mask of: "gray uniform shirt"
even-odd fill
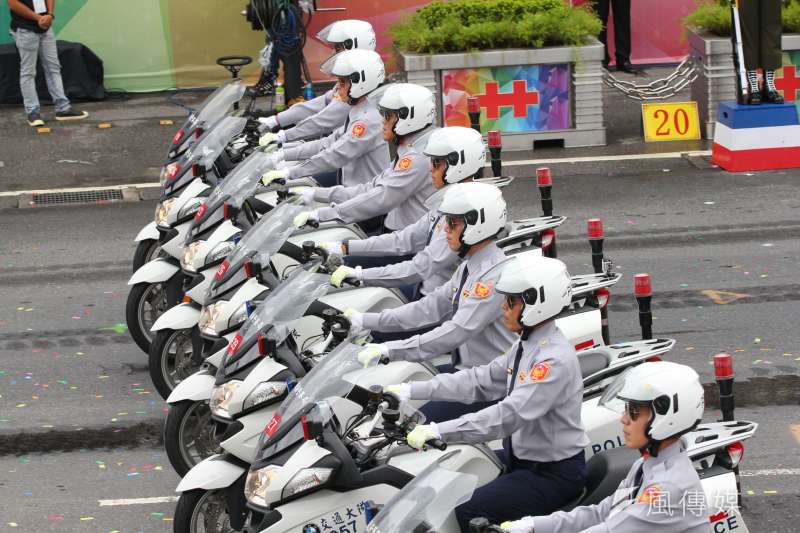
[[[421,335],[415,335],[407,339],[387,342],[388,357],[392,360],[425,361],[458,349],[460,360],[459,368],[468,368],[485,364],[507,349],[517,337],[503,326],[501,305],[504,298],[494,288],[500,274],[500,269],[494,267],[505,259],[504,254],[493,242],[462,262],[449,280],[421,299],[393,309],[384,310],[379,313],[365,313],[363,317],[363,328],[381,331],[409,331],[436,324],[441,324],[434,329]],[[465,284],[461,284],[464,268],[468,268]],[[453,314],[453,306],[458,303],[457,311]]]
[[[576,353],[573,347],[552,320],[537,327],[526,340],[520,339],[504,354],[485,365],[460,371],[454,374],[441,374],[426,382],[412,382],[411,387],[411,399],[428,399],[471,403],[503,399],[497,403],[480,411],[437,424],[443,440],[450,442],[485,442],[510,436],[514,457],[523,460],[545,462],[561,461],[579,453],[590,443],[581,421],[583,383]],[[515,388],[509,393],[513,380]]]
[[[304,139],[321,137],[329,134],[344,124],[347,118],[350,108],[349,104],[336,98],[333,89],[311,100],[296,104],[276,115],[279,124],[294,124],[295,126],[284,131],[284,138],[286,142],[290,142]]]
[[[286,161],[303,161],[303,163],[289,169],[289,179],[293,179],[341,169],[342,173],[342,185],[351,186],[365,183],[388,167],[390,163],[388,146],[382,135],[382,118],[376,106],[366,98],[354,106],[350,107],[346,123],[326,137],[283,149]]]
[[[362,278],[366,286],[396,287],[405,284],[422,283],[421,292],[424,296],[431,293],[450,279],[460,260],[457,253],[451,250],[447,243],[443,217],[435,210],[425,214],[414,223],[398,231],[360,240],[352,240],[348,242],[348,250],[351,255],[380,256],[397,256],[414,254],[413,259],[381,267],[370,268],[362,270]]]
[[[609,496],[596,505],[578,507],[569,512],[556,512],[547,516],[533,518],[533,532],[540,533],[639,533],[643,532],[662,533],[672,532],[699,533],[708,533],[710,529],[703,489],[697,473],[688,457],[683,451],[681,442],[677,442],[659,452],[658,458],[648,456],[635,462],[624,481],[620,484],[615,494]],[[635,482],[640,467],[643,474],[641,484]]]
[[[314,189],[314,200],[332,204],[332,206],[318,209],[319,221],[339,219],[347,223],[359,222],[377,216],[386,214],[385,226],[391,230],[397,230],[414,223],[425,211],[425,200],[435,192],[430,176],[430,162],[422,153],[420,147],[414,145],[414,141],[422,134],[418,134],[408,139],[398,147],[398,156],[394,164],[376,176],[367,183],[354,186],[319,187]]]

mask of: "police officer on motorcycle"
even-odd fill
[[[527,517],[513,522],[502,524],[502,528],[513,533],[550,533],[578,531],[596,533],[682,532],[697,533],[709,531],[708,517],[703,499],[704,493],[699,477],[689,458],[684,452],[680,436],[694,428],[701,419],[704,406],[704,392],[697,373],[687,366],[669,362],[646,362],[630,370],[617,396],[619,406],[624,408],[622,421],[626,447],[640,450],[642,458],[636,461],[615,493],[596,505],[578,507],[569,512],[556,512],[547,516]],[[699,509],[687,509],[686,503],[688,494],[699,495]]]
[[[507,352],[488,363],[451,374],[441,374],[426,382],[415,382],[388,388],[404,399],[473,402],[500,401],[481,410],[452,420],[416,426],[406,437],[410,446],[421,449],[428,440],[440,439],[446,442],[485,442],[503,438],[503,450],[496,453],[507,469],[504,474],[474,492],[472,499],[455,509],[461,530],[467,532],[471,518],[486,517],[497,523],[532,513],[549,513],[578,496],[582,491],[586,477],[584,450],[589,441],[581,422],[583,383],[575,348],[555,324],[555,317],[572,301],[571,277],[560,260],[541,257],[537,250],[516,254],[504,264],[493,291],[504,296],[502,310],[505,327],[516,335],[516,342]]]
[[[435,288],[445,283],[452,275],[460,260],[457,251],[451,250],[447,243],[443,216],[438,210],[447,185],[472,179],[485,164],[485,146],[481,134],[474,129],[455,126],[437,129],[429,136],[424,153],[430,160],[430,171],[433,187],[438,191],[426,201],[427,212],[414,223],[392,233],[346,242],[324,242],[320,244],[332,253],[350,254],[355,264],[364,266],[364,259],[410,256],[407,260],[373,268],[353,268],[349,266],[341,266],[331,275],[331,284],[339,287],[344,280],[359,281],[368,286],[399,287],[419,285],[418,293],[423,296],[432,293]]]
[[[317,187],[304,189],[301,194],[303,202],[307,204],[313,201],[332,204],[330,206],[298,214],[295,224],[300,227],[310,221],[342,220],[346,223],[360,222],[376,217],[386,215],[383,228],[389,231],[396,231],[412,224],[425,212],[425,200],[435,192],[430,179],[430,166],[422,152],[429,129],[435,120],[435,101],[431,90],[419,85],[406,83],[390,85],[379,98],[379,109],[383,117],[383,139],[391,145],[396,156],[389,166],[365,184],[351,186]]]
[[[483,365],[508,348],[513,341],[513,334],[503,326],[501,308],[502,296],[494,289],[500,273],[496,266],[506,258],[495,242],[496,237],[506,226],[506,204],[499,189],[495,185],[473,182],[456,184],[446,188],[439,212],[444,216],[447,245],[465,259],[448,281],[420,300],[378,313],[348,313],[354,327],[363,327],[374,332],[409,332],[428,326],[437,326],[427,332],[378,344],[369,344],[358,355],[360,361],[366,365],[374,358],[384,357],[390,360],[426,361],[451,352],[451,364],[439,366],[440,372],[452,372],[458,369]],[[449,401],[444,403],[431,402],[422,410],[428,419],[437,420],[454,418],[477,407]]]
[[[335,87],[308,101],[296,104],[283,111],[269,117],[258,119],[262,124],[262,130],[273,130],[278,127],[283,128],[276,132],[268,131],[261,137],[259,143],[264,146],[274,143],[280,144],[327,135],[344,124],[351,106],[347,102],[337,96],[338,89]],[[370,23],[360,20],[339,20],[327,26],[317,34],[317,39],[333,47],[336,53],[352,49],[375,50],[376,40],[374,30]]]
[[[342,52],[329,58],[320,68],[327,74],[337,77],[339,97],[351,106],[345,124],[328,136],[317,140],[284,147],[273,152],[273,161],[277,164],[283,161],[302,161],[302,163],[287,169],[273,170],[266,173],[262,181],[266,185],[277,179],[294,179],[340,169],[340,183],[346,186],[352,186],[367,182],[386,168],[389,164],[389,153],[382,135],[382,118],[377,107],[366,97],[385,80],[384,64],[379,54],[370,50],[353,49]]]

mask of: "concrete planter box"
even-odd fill
[[[701,70],[698,77],[691,85],[691,98],[698,102],[701,130],[707,139],[713,139],[714,130],[719,102],[736,100],[736,82],[732,56],[732,44],[730,38],[716,36],[702,30],[690,30],[688,32],[690,53]],[[783,34],[782,39],[782,50],[787,51],[800,50],[800,34]]]
[[[563,140],[565,147],[606,145],[606,132],[603,119],[603,72],[601,63],[604,57],[604,46],[595,39],[591,39],[586,45],[578,47],[551,47],[539,49],[510,49],[475,52],[439,54],[414,54],[400,53],[398,64],[400,70],[404,72],[407,81],[428,87],[437,95],[439,125],[443,125],[442,100],[442,70],[568,64],[570,72],[570,128],[535,132],[503,133],[503,150],[531,150],[535,140]]]

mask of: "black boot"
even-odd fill
[[[762,101],[761,91],[752,91],[748,93],[747,104],[750,105],[760,105]]]
[[[774,90],[770,90],[768,89],[761,98],[764,103],[777,104],[784,104],[784,97],[778,92]]]

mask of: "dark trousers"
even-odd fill
[[[485,517],[493,524],[499,524],[505,521],[519,519],[525,516],[538,516],[550,514],[579,496],[586,482],[586,467],[583,451],[575,456],[558,462],[543,463],[515,460],[507,472],[488,484],[476,489],[469,501],[456,508],[456,516],[462,532],[469,533],[469,521],[474,518]],[[508,464],[503,450],[495,452],[503,463]]]
[[[603,29],[599,35],[599,39],[605,46],[605,59],[606,63],[610,62],[607,40],[607,24],[609,16],[609,9],[610,7],[613,15],[615,43],[615,55],[617,65],[630,61],[631,45],[630,12],[631,0],[593,0],[593,7],[603,24]]]
[[[419,409],[424,414],[427,422],[441,422],[456,419],[466,414],[477,412],[498,402],[497,401],[483,402],[479,402],[468,404],[459,402],[437,401],[430,401]],[[436,365],[436,367],[439,373],[453,373],[457,371],[452,364]]]
[[[742,41],[745,66],[746,70],[754,70],[761,68],[768,70],[776,70],[782,67],[782,50],[781,37],[782,33],[781,10],[782,1],[777,0],[741,0],[739,11],[742,33]]]
[[[332,187],[338,184],[338,171],[333,171],[331,172],[325,172],[314,175],[313,178],[316,180],[320,187]]]

